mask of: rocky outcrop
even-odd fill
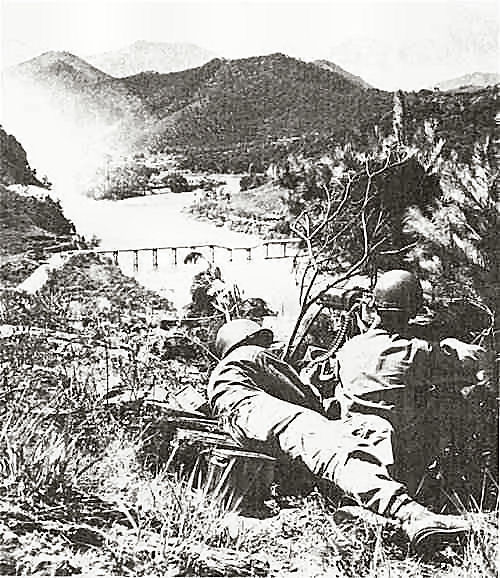
[[[32,170],[28,164],[26,152],[14,136],[7,134],[4,129],[0,125],[0,183],[5,185],[16,184],[40,184],[35,175],[35,171]]]

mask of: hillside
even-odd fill
[[[0,184],[8,185],[13,184],[39,184],[34,171],[30,168],[25,150],[14,136],[7,134],[0,125]]]
[[[2,209],[0,213],[0,277],[2,285],[15,285],[27,277],[51,254],[58,251],[76,248],[78,243],[73,224],[64,216],[60,204],[52,200],[49,196],[37,198],[33,196],[20,194],[0,185],[0,205]]]
[[[172,146],[233,146],[239,143],[263,142],[298,137],[310,133],[325,134],[338,138],[345,138],[346,133],[353,137],[366,135],[367,128],[383,122],[390,109],[390,95],[377,90],[365,91],[356,83],[335,72],[279,54],[236,60],[215,60],[198,69],[169,75],[146,74],[123,80],[134,93],[142,98],[150,111],[154,111],[160,122],[155,131],[158,139]]]
[[[426,119],[436,119],[437,123],[436,136],[445,140],[444,152],[448,153],[451,149],[457,152],[461,161],[468,162],[472,157],[475,143],[489,139],[491,143],[498,139],[495,119],[498,109],[498,88],[493,86],[469,91],[450,92],[426,91],[406,94],[407,113],[407,128],[409,135],[414,134],[423,126]]]
[[[50,198],[36,177],[35,172],[29,166],[24,148],[12,135],[7,135],[0,126],[0,277],[2,285],[16,284],[30,274],[51,253],[67,248],[75,248],[76,237],[73,224],[64,216],[60,204]]]
[[[309,156],[320,155],[334,145],[349,143],[356,148],[365,147],[373,140],[376,126],[382,135],[392,131],[392,93],[365,87],[362,81],[331,63],[308,63],[280,54],[233,60],[215,59],[197,68],[165,74],[146,72],[124,78],[113,78],[70,53],[48,53],[10,70],[6,87],[14,80],[20,90],[5,90],[19,110],[20,123],[33,116],[33,127],[41,114],[52,119],[57,132],[58,118],[70,119],[75,140],[87,131],[89,147],[98,144],[108,153],[119,145],[128,155],[147,150],[172,152],[182,156],[184,168],[244,172],[252,162],[259,171],[292,152]],[[407,93],[410,136],[423,127],[423,121],[433,118],[438,124],[439,133],[446,141],[447,150],[458,149],[462,156],[471,155],[474,141],[492,135],[497,94],[495,87],[456,93],[426,91]]]
[[[123,77],[135,75],[147,71],[154,71],[160,73],[166,73],[184,70],[200,66],[214,58],[214,54],[196,45],[185,43],[171,43],[138,41],[130,45],[118,50],[87,56],[86,60],[101,70],[115,77]]]

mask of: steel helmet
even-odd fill
[[[381,275],[378,279],[374,289],[375,304],[378,310],[385,311],[406,312],[410,318],[414,317],[423,304],[423,293],[421,285],[419,281],[411,272],[404,270],[391,270]]]
[[[252,338],[262,339],[262,345],[266,346],[270,345],[273,340],[273,332],[269,329],[263,328],[255,322],[249,319],[235,319],[224,324],[219,330],[216,337],[215,348],[217,354],[221,359],[237,346],[244,344],[244,342]]]

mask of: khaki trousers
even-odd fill
[[[310,471],[320,478],[336,485],[341,491],[361,505],[379,514],[388,515],[397,508],[397,502],[407,496],[405,487],[391,478],[387,468],[393,464],[392,441],[392,427],[387,421],[377,416],[365,415],[354,415],[342,420],[329,420],[318,413],[284,401],[262,392],[257,393],[243,400],[229,412],[221,412],[226,430],[240,442],[257,442],[260,448],[277,455],[284,454],[289,458],[301,460]]]

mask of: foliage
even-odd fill
[[[431,282],[437,303],[442,299],[465,298],[477,301],[498,319],[500,286],[498,274],[498,244],[497,231],[499,216],[496,194],[498,183],[498,173],[490,162],[488,144],[482,146],[476,145],[475,153],[470,164],[460,164],[456,158],[445,161],[436,161],[431,168],[438,177],[442,193],[432,204],[430,210],[424,212],[416,208],[412,209],[407,213],[405,221],[406,231],[415,237],[416,245],[408,254],[408,260],[418,271],[423,278]]]
[[[318,115],[309,131],[303,116],[308,113],[301,107],[294,113],[303,125],[302,129],[291,134],[290,123],[273,132],[275,118],[265,125],[267,136],[246,138],[244,120],[241,125],[242,136],[223,146],[219,142],[211,144],[208,139],[186,151],[180,148],[176,151],[183,157],[182,166],[188,169],[243,173],[251,163],[259,171],[265,171],[270,164],[277,162],[283,163],[290,155],[319,159],[323,154],[336,146],[342,147],[348,144],[358,151],[367,150],[373,143],[373,131],[375,127],[386,137],[390,132],[391,110],[391,94],[364,90],[361,103],[354,113],[336,93],[330,95],[332,110],[326,111],[318,110]],[[446,159],[456,150],[460,162],[469,162],[473,154],[475,142],[495,138],[494,121],[496,110],[497,88],[491,87],[463,93],[421,91],[417,93],[404,93],[406,108],[405,130],[408,144],[418,144],[420,131],[425,122],[435,122],[437,126],[437,137],[444,140],[443,154]],[[316,85],[327,93],[329,89],[323,86],[319,77]],[[350,87],[346,87],[347,93],[352,94]],[[279,100],[276,109],[282,106]]]
[[[7,285],[20,283],[42,262],[51,254],[57,251],[73,249],[86,246],[84,241],[75,235],[74,225],[63,214],[60,203],[51,199],[48,195],[43,198],[18,194],[0,185],[0,202],[2,210],[0,212],[0,270],[2,282]]]
[[[218,225],[223,225],[235,230],[258,235],[264,238],[272,238],[283,235],[290,236],[288,220],[288,212],[283,200],[289,192],[280,185],[267,182],[260,187],[246,191],[242,191],[229,195],[223,191],[210,192],[197,198],[190,208],[190,212],[198,218],[205,219]]]
[[[240,190],[243,191],[261,186],[265,183],[265,177],[256,173],[252,173],[244,176],[240,179]]]
[[[165,469],[171,433],[165,427],[161,410],[144,403],[144,398],[166,399],[193,380],[194,363],[169,359],[163,346],[170,333],[156,330],[147,306],[169,309],[168,304],[124,276],[113,265],[92,254],[76,256],[64,268],[52,275],[46,288],[33,297],[16,292],[2,292],[2,322],[15,329],[14,333],[1,333],[0,388],[2,426],[0,432],[0,529],[3,537],[2,572],[18,574],[61,574],[74,573],[118,575],[250,575],[277,576],[287,572],[335,576],[426,575],[431,571],[436,577],[493,575],[495,539],[486,516],[480,513],[464,557],[445,551],[424,564],[406,553],[406,545],[393,532],[360,522],[348,525],[336,523],[332,507],[318,493],[299,499],[269,519],[239,518],[220,510],[189,469],[184,477]],[[237,315],[263,313],[265,305],[256,301]],[[198,373],[199,385],[203,386],[207,376]]]
[[[470,91],[423,91],[406,93],[405,97],[407,109],[406,129],[410,138],[414,136],[418,137],[425,123],[430,121],[435,123],[435,135],[437,140],[443,140],[443,155],[445,159],[450,158],[461,163],[469,163],[474,155],[477,143],[495,139],[495,116],[497,112],[498,86],[493,86]]]
[[[230,285],[224,280],[220,268],[214,264],[206,261],[198,253],[192,253],[193,259],[201,258],[205,266],[201,271],[194,276],[191,288],[192,301],[185,309],[185,318],[179,322],[182,330],[178,335],[177,342],[177,352],[184,357],[203,359],[208,357],[211,363],[217,360],[213,348],[217,332],[224,323],[234,318],[248,318],[261,322],[264,317],[275,314],[262,298],[242,298],[239,289],[236,285]],[[179,337],[183,342],[184,347],[179,348]]]
[[[198,185],[201,190],[208,192],[215,192],[219,188],[226,185],[226,181],[212,178],[208,177],[203,177]]]
[[[1,232],[5,235],[9,229],[18,234],[22,237],[23,232],[35,227],[39,230],[57,236],[67,236],[75,233],[74,226],[63,214],[60,202],[52,200],[48,194],[43,199],[32,196],[23,196],[0,186],[0,201],[2,205],[1,224]],[[8,253],[26,250],[27,246],[12,247],[2,238],[2,251]]]
[[[159,173],[159,169],[150,167],[132,160],[132,161],[123,161],[118,164],[107,162],[105,167],[99,167],[94,178],[94,183],[89,189],[88,193],[96,199],[109,199],[118,200],[141,195],[145,195],[151,186],[150,180],[152,176]]]
[[[421,194],[426,177],[424,169],[415,161],[415,150],[400,143],[394,137],[379,140],[376,146],[363,153],[353,151],[351,147],[336,148],[331,155],[324,155],[320,162],[291,158],[287,162],[281,176],[282,183],[292,187],[286,200],[290,214],[290,228],[293,234],[301,239],[303,247],[300,299],[301,311],[289,341],[286,356],[290,357],[295,346],[299,345],[303,335],[299,330],[309,311],[331,288],[342,286],[343,282],[358,273],[371,274],[380,263],[380,255],[389,251],[398,254],[405,244],[401,221],[405,208],[414,204],[424,208],[429,197]],[[298,342],[294,344],[298,332]]]
[[[171,173],[163,178],[163,183],[170,188],[171,192],[176,193],[188,192],[192,189],[187,180],[182,174],[176,173]]]

